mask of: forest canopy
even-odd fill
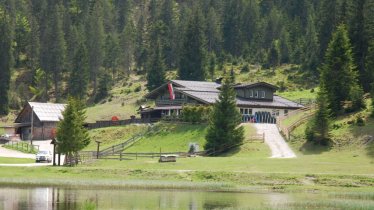
[[[354,66],[359,71],[358,80],[364,91],[368,92],[374,79],[370,58],[374,52],[368,48],[374,45],[374,0],[234,0],[226,1],[204,0],[77,0],[2,0],[0,4],[0,114],[6,114],[9,108],[11,75],[21,72],[25,75],[21,86],[11,92],[18,91],[22,100],[55,101],[65,101],[69,95],[88,100],[102,94],[101,90],[106,88],[108,82],[124,78],[133,73],[147,75],[150,90],[165,80],[163,73],[175,69],[183,79],[200,80],[210,79],[209,63],[229,63],[238,58],[244,59],[249,63],[258,64],[266,68],[273,68],[283,64],[297,64],[306,75],[319,77],[319,68],[324,61],[325,53],[332,36],[338,25],[346,25],[352,48]]]

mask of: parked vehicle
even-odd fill
[[[50,163],[52,160],[52,153],[49,151],[39,151],[36,155],[36,162],[44,162],[42,161]]]

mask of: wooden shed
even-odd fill
[[[63,117],[62,114],[67,104],[46,103],[32,102],[28,102],[24,107],[17,117],[15,121],[17,125],[16,133],[19,134],[22,140],[45,140],[52,139],[58,123]]]

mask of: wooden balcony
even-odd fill
[[[175,105],[181,105],[186,104],[188,103],[187,99],[176,99],[172,100],[156,100],[156,102],[155,100],[156,106]]]

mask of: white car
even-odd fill
[[[36,162],[42,162],[44,161],[50,163],[52,160],[52,153],[49,151],[39,151],[36,155]]]

